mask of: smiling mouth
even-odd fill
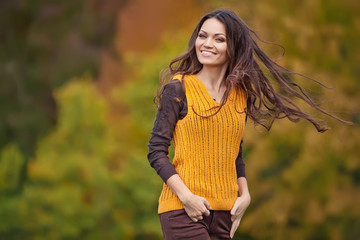
[[[201,53],[205,55],[215,55],[216,53],[204,50],[201,50]]]

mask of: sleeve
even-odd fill
[[[244,164],[242,153],[243,153],[242,148],[243,139],[242,139],[240,144],[239,151],[238,155],[236,159],[236,166],[237,178],[244,177],[246,178],[245,166],[245,162]]]
[[[174,167],[170,161],[168,155],[168,149],[171,143],[173,137],[173,133],[177,122],[179,118],[179,114],[184,106],[182,102],[178,103],[173,100],[174,97],[180,97],[182,89],[181,82],[177,80],[176,81],[172,80],[171,82],[165,85],[161,100],[161,107],[158,111],[155,119],[154,126],[151,133],[151,137],[148,144],[149,150],[147,157],[151,166],[152,166],[165,183],[171,176],[177,173]]]

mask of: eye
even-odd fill
[[[225,39],[223,38],[217,38],[216,41],[221,42],[225,42]]]
[[[200,33],[198,36],[200,38],[206,38],[206,36],[205,35]]]

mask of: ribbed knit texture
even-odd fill
[[[205,86],[195,75],[185,76],[184,81],[188,106],[188,113],[184,119],[178,121],[174,131],[174,135],[173,140],[175,153],[173,161],[173,165],[181,178],[193,194],[203,197],[209,202],[213,210],[231,210],[232,207],[238,195],[238,190],[235,161],[237,156],[245,125],[245,113],[238,113],[244,111],[246,104],[246,97],[244,92],[238,89],[234,89],[230,94],[227,102],[216,115],[209,118],[205,118],[197,115],[207,116],[215,112],[220,105],[212,99]],[[173,210],[182,209],[183,205],[177,197],[165,183],[159,199],[159,204],[158,213],[161,213]],[[177,75],[173,79],[181,79],[181,75]]]

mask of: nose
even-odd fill
[[[212,40],[209,36],[205,41],[204,43],[204,47],[208,48],[212,48],[213,44],[212,45]]]

